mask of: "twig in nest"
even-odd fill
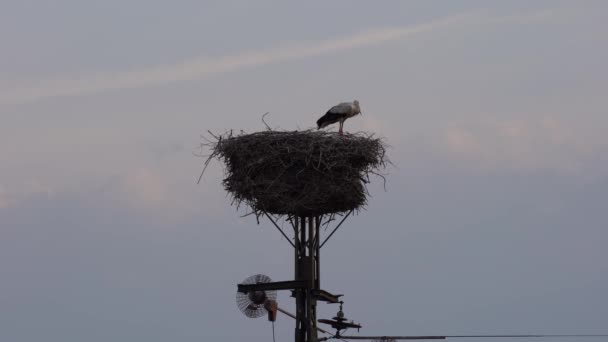
[[[266,127],[268,131],[272,131],[272,128],[267,124],[265,120],[264,121],[265,116],[269,114],[269,112],[265,112],[267,113],[263,114],[261,119],[264,124]]]

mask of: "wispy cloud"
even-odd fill
[[[484,20],[488,16],[481,12],[470,12],[462,14],[450,16],[414,26],[386,28],[365,31],[360,33],[345,37],[312,42],[303,42],[259,51],[247,52],[222,57],[215,59],[197,58],[183,63],[161,66],[140,70],[109,73],[80,75],[70,78],[44,81],[32,86],[10,89],[4,91],[0,90],[0,104],[21,103],[50,97],[78,95],[108,90],[125,89],[157,85],[173,82],[201,79],[211,74],[232,72],[242,69],[311,57],[326,55],[343,51],[397,40],[425,33],[431,31]]]
[[[602,151],[606,150],[606,140],[601,134],[601,128],[594,127],[592,123],[579,123],[576,119],[566,119],[550,114],[535,114],[531,113],[528,118],[499,120],[493,119],[477,119],[475,124],[462,122],[444,129],[441,136],[434,139],[442,144],[440,148],[445,150],[452,157],[479,165],[483,165],[503,169],[533,170],[538,169],[549,170],[567,173],[580,173],[588,163],[597,160]]]
[[[14,206],[30,198],[44,198],[51,199],[54,195],[54,191],[49,185],[43,184],[34,180],[31,180],[17,186],[13,185],[10,189],[2,184],[0,184],[0,209]]]

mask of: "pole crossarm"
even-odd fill
[[[316,290],[312,290],[312,294],[319,300],[321,300],[330,303],[339,303],[339,297],[341,297],[344,295],[335,295],[328,292],[324,290],[318,289],[319,290],[315,289]]]
[[[285,290],[289,290],[306,288],[307,284],[306,281],[296,280],[292,281],[285,281],[264,283],[252,284],[237,284],[237,292],[247,293],[255,291]]]

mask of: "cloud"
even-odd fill
[[[184,178],[183,170],[184,164],[160,166],[153,164],[142,165],[126,168],[119,174],[109,179],[103,186],[92,189],[85,190],[88,195],[94,197],[99,197],[108,202],[144,216],[159,216],[169,219],[181,219],[204,213],[208,217],[214,217],[222,213],[228,202],[217,199],[226,197],[222,189],[216,186],[212,188],[207,186],[208,181],[203,181],[200,185],[196,185],[196,173]],[[217,174],[213,181],[216,185],[221,176]]]
[[[13,204],[13,200],[9,194],[4,189],[0,187],[0,209],[8,207]]]
[[[211,74],[232,72],[242,69],[311,57],[321,56],[348,50],[388,42],[436,30],[488,19],[486,14],[479,12],[470,12],[462,14],[450,16],[414,26],[386,28],[365,31],[360,33],[345,37],[313,42],[303,42],[259,51],[247,52],[222,57],[215,59],[199,58],[181,63],[140,70],[98,74],[80,75],[72,78],[44,81],[32,86],[6,90],[0,93],[0,104],[22,103],[50,97],[65,96],[71,96],[110,90],[134,88],[157,85],[173,82],[201,79]]]
[[[591,127],[592,123],[580,124],[574,119],[568,120],[549,114],[532,116],[527,118],[502,120],[479,120],[474,123],[462,123],[445,127],[439,140],[449,156],[476,164],[511,169],[548,169],[568,173],[579,173],[587,162],[596,158],[599,152],[606,148],[606,140]]]
[[[169,201],[168,186],[162,176],[150,169],[141,168],[128,174],[123,181],[123,190],[126,194],[126,196],[132,206],[157,207]]]
[[[51,186],[42,183],[36,180],[31,180],[17,185],[13,185],[10,187],[0,184],[0,209],[5,208],[18,206],[22,202],[31,198],[43,198],[50,199],[54,197],[55,192]]]

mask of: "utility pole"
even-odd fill
[[[321,216],[294,216],[293,222],[294,234],[293,242],[294,252],[294,276],[295,280],[254,284],[238,284],[238,291],[246,293],[254,291],[281,290],[291,290],[296,302],[296,325],[294,333],[295,342],[318,342],[317,313],[317,301],[324,301],[330,303],[339,303],[339,295],[334,295],[320,288],[320,250],[321,246],[320,233]],[[276,227],[283,232],[274,221]]]

